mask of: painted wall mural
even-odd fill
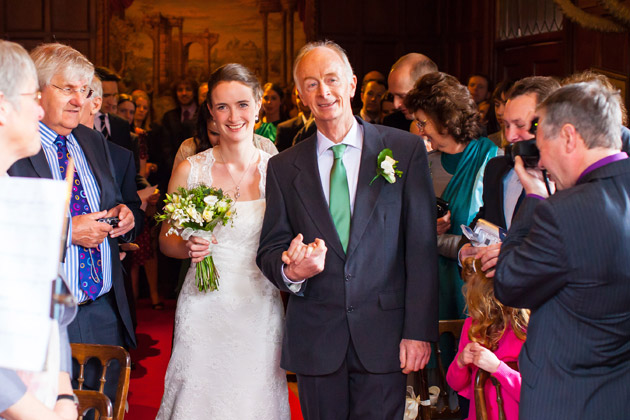
[[[109,65],[124,77],[123,83],[131,90],[138,88],[159,94],[167,91],[171,82],[183,76],[205,81],[213,69],[230,62],[238,62],[244,64],[257,74],[263,83],[269,81],[285,84],[290,83],[292,60],[296,52],[305,42],[304,28],[295,9],[297,1],[239,0],[226,1],[208,0],[136,0],[122,14],[112,16],[109,27]],[[265,52],[265,25],[267,29],[267,49]]]

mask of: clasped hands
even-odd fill
[[[113,238],[121,236],[127,233],[135,226],[135,222],[133,214],[129,208],[124,204],[120,204],[111,209],[72,217],[72,244],[89,248],[95,248],[99,246],[108,235]],[[107,217],[118,217],[120,220],[116,228],[106,223],[96,221]]]
[[[304,245],[302,234],[298,234],[291,242],[289,248],[282,253],[282,261],[284,264],[284,274],[289,280],[298,282],[312,277],[320,273],[324,270],[327,250],[324,240],[317,238],[311,243]]]
[[[493,352],[476,342],[469,342],[459,354],[456,360],[459,367],[463,368],[469,364],[473,364],[479,368],[491,373],[496,372],[501,362]]]

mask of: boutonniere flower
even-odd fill
[[[392,184],[396,182],[396,176],[401,177],[403,173],[402,171],[396,169],[398,161],[393,158],[393,152],[387,148],[382,150],[379,154],[377,158],[377,162],[376,175],[369,184],[371,185],[380,175],[388,182]]]

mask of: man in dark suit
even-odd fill
[[[510,226],[513,217],[524,195],[520,181],[513,169],[510,159],[506,156],[498,156],[489,161],[484,172],[483,185],[483,205],[470,226],[474,227],[479,219],[483,219],[507,230]],[[534,135],[530,131],[531,122],[536,116],[536,106],[554,91],[561,86],[554,78],[539,76],[533,76],[518,80],[506,95],[507,101],[504,113],[505,136],[509,143],[514,143],[533,139]],[[473,248],[464,236],[460,246],[459,256],[461,261],[470,256],[482,259],[486,263],[483,268],[491,276],[500,248],[499,244],[484,248]]]
[[[294,139],[301,128],[305,126],[311,115],[310,109],[301,101],[297,88],[295,88],[293,93],[299,112],[297,116],[281,123],[277,127],[277,132],[275,144],[279,152],[285,150],[294,144]]]
[[[96,114],[94,121],[94,128],[102,133],[106,139],[114,143],[131,151],[134,151],[131,136],[130,126],[128,122],[116,114],[118,97],[118,84],[120,77],[115,73],[109,69],[104,67],[97,67],[95,70],[96,75],[100,80],[102,84],[102,104],[101,108]]]
[[[118,238],[128,241],[133,240],[134,214],[124,203],[112,171],[113,165],[105,138],[93,130],[79,124],[80,111],[86,99],[91,96],[90,82],[94,74],[93,65],[76,50],[62,44],[42,44],[30,53],[37,69],[41,88],[41,103],[45,113],[40,124],[41,151],[37,155],[16,162],[8,172],[13,176],[18,176],[62,179],[68,167],[68,155],[74,160],[75,166],[73,191],[70,212],[72,216],[69,239],[70,243],[63,266],[72,292],[79,303],[79,310],[76,318],[68,327],[70,342],[104,344],[134,347],[136,342],[123,281],[118,249]],[[113,401],[115,397],[117,366],[109,369],[105,392]],[[99,376],[95,369],[86,373],[86,385],[97,387]],[[119,217],[117,228],[98,220],[106,217]],[[140,203],[128,203],[133,206]]]
[[[416,53],[410,53],[401,57],[393,64],[388,77],[388,89],[394,98],[394,104],[396,111],[386,117],[383,122],[383,125],[394,127],[405,131],[409,131],[414,118],[413,114],[409,113],[404,105],[404,99],[419,78],[425,74],[432,72],[438,71],[437,65],[428,57],[422,54]]]
[[[532,309],[525,343],[519,358],[523,382],[520,403],[520,417],[527,419],[627,419],[630,408],[630,262],[627,254],[630,244],[627,210],[630,206],[630,161],[626,152],[621,152],[620,130],[621,120],[620,97],[596,82],[568,85],[551,94],[539,107],[540,122],[537,134],[537,145],[540,151],[539,169],[547,169],[559,192],[549,197],[539,170],[524,169],[520,160],[514,167],[527,194],[502,247],[496,271],[495,294],[503,304]]]
[[[297,373],[301,406],[306,419],[394,419],[403,417],[406,374],[424,367],[430,356],[429,342],[437,339],[437,264],[435,206],[424,144],[408,133],[387,127],[371,125],[353,117],[351,103],[356,87],[356,80],[344,51],[337,45],[329,41],[305,45],[296,58],[295,81],[304,103],[309,106],[317,124],[316,135],[272,158],[267,171],[267,205],[257,260],[259,267],[278,288],[289,293],[281,366]],[[386,176],[379,175],[377,159],[383,149],[390,149],[402,174],[394,175],[387,163],[381,167]]]

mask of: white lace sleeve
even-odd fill
[[[259,175],[260,173],[260,178],[259,189],[261,198],[266,198],[265,194],[266,190],[266,186],[267,168],[268,162],[271,155],[263,150],[260,150],[260,161],[258,165]]]
[[[211,169],[215,159],[211,148],[205,151],[187,158],[191,165],[191,166],[187,182],[187,188],[193,188],[200,185],[212,186],[212,178]]]
[[[254,133],[254,146],[262,150],[273,156],[279,153],[276,147],[272,141],[265,137]]]

